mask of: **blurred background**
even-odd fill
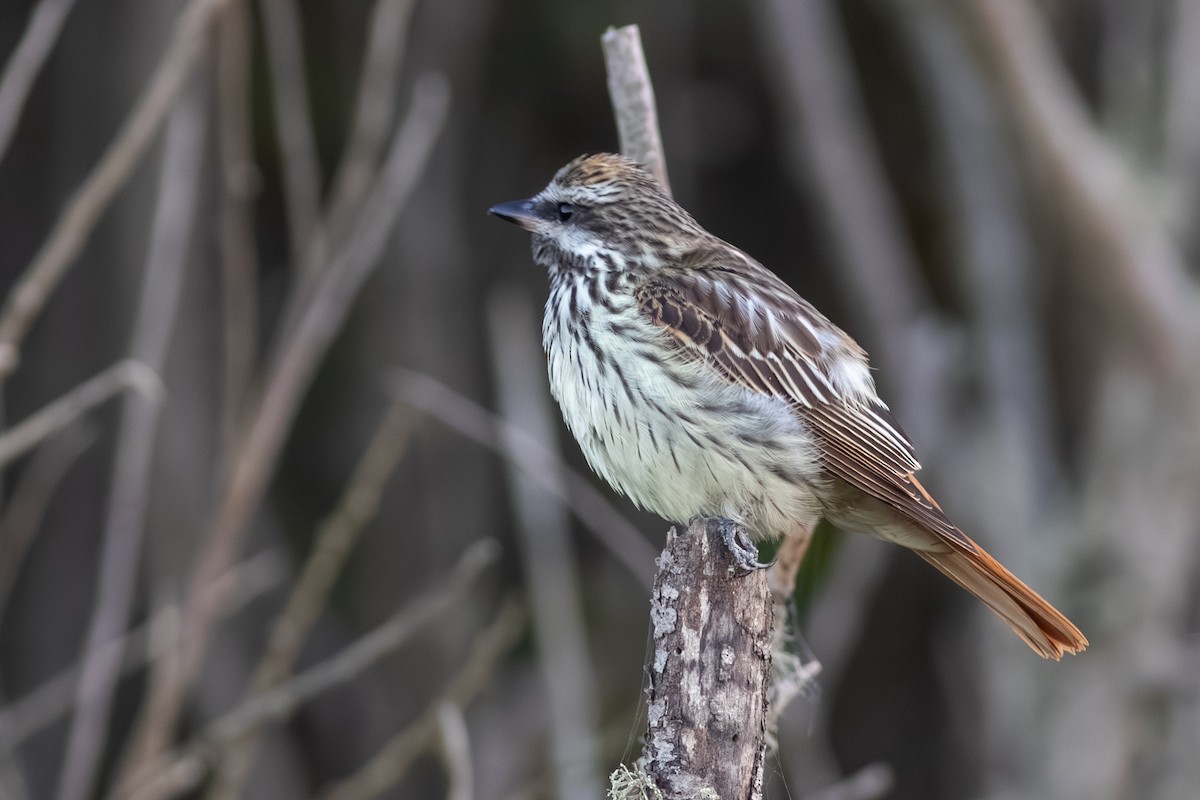
[[[966,595],[908,553],[822,527],[799,580],[797,654],[823,664],[820,676],[783,711],[765,792],[769,798],[1191,798],[1200,784],[1200,308],[1200,4],[1194,0],[756,0],[750,3],[433,0],[7,0],[0,4],[0,375],[4,434],[0,438],[0,796],[7,798],[189,797],[601,798],[609,771],[638,757],[650,574],[669,524],[638,512],[590,476],[548,396],[538,334],[547,278],[529,257],[527,236],[485,215],[489,205],[534,194],[574,155],[617,148],[599,37],[609,25],[641,25],[675,197],[711,231],[755,255],[870,350],[880,388],[918,446],[931,489],[961,526],[1074,620],[1092,641],[1086,654],[1045,664]]]

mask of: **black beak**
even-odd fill
[[[490,213],[504,220],[515,224],[528,231],[532,231],[539,220],[539,216],[535,212],[533,202],[529,200],[518,200],[499,204],[488,209]]]

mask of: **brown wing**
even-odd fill
[[[735,249],[723,243],[689,253],[680,272],[658,272],[638,290],[639,305],[651,321],[670,332],[686,355],[708,362],[728,381],[754,391],[783,398],[794,407],[820,446],[822,463],[830,473],[882,501],[964,549],[974,552],[975,546],[949,520],[914,475],[921,468],[909,440],[884,403],[875,396],[873,388],[849,397],[829,373],[841,359],[858,359],[865,367],[866,355],[856,343],[774,275]]]

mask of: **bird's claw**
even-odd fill
[[[731,520],[721,518],[719,526],[723,541],[732,556],[735,566],[741,575],[747,575],[759,570],[768,568],[774,564],[774,559],[766,563],[759,561],[757,548],[751,540],[745,528],[741,525]]]

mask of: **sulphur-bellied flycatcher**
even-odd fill
[[[704,230],[639,164],[618,155],[582,156],[561,169],[546,188],[531,199],[496,205],[490,212],[531,232],[534,259],[550,271],[550,292],[542,325],[551,389],[591,468],[633,502],[670,520],[685,521],[696,515],[726,517],[759,538],[808,533],[819,518],[908,547],[986,604],[1041,656],[1056,659],[1088,645],[1082,633],[1064,616],[966,536],[949,519],[915,476],[920,468],[912,444],[877,395],[864,349],[755,259]]]

